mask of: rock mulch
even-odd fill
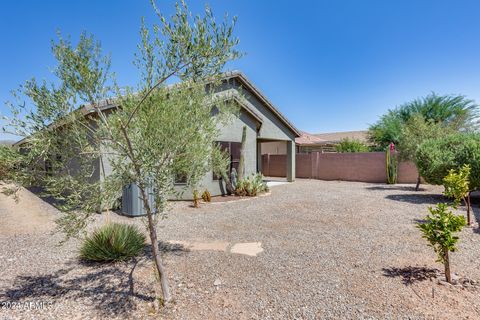
[[[105,265],[80,263],[77,259],[78,241],[71,241],[62,246],[57,246],[62,235],[50,235],[53,221],[32,217],[32,221],[42,221],[43,233],[34,228],[28,233],[23,219],[27,214],[36,215],[35,207],[22,212],[22,232],[12,232],[15,222],[3,223],[6,216],[13,220],[15,216],[0,197],[0,303],[10,303],[7,309],[0,309],[0,319],[116,319],[349,319],[480,319],[480,265],[480,232],[477,226],[462,231],[458,252],[451,254],[452,269],[456,274],[457,286],[443,283],[442,265],[435,263],[435,256],[414,225],[427,214],[426,208],[441,200],[441,188],[429,186],[416,193],[411,186],[299,180],[294,183],[272,187],[270,196],[238,202],[227,202],[194,209],[185,204],[174,206],[168,218],[160,223],[159,234],[174,300],[168,307],[157,311],[153,267],[148,258],[149,253],[135,261]],[[257,257],[216,250],[190,250],[181,244],[168,244],[171,239],[192,243],[239,243],[260,242],[264,250]],[[132,219],[111,214],[111,220],[143,225],[142,219]],[[98,215],[96,225],[103,223],[106,215]],[[478,221],[480,208],[474,206]],[[38,309],[27,303],[37,303]]]

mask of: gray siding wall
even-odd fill
[[[295,135],[266,105],[251,92],[241,87],[240,83],[237,79],[233,78],[224,82],[219,91],[227,91],[235,93],[242,98],[243,103],[259,117],[261,118],[262,123],[259,131],[256,130],[260,125],[256,119],[246,111],[242,109],[239,115],[235,117],[231,123],[225,126],[219,128],[220,133],[217,141],[241,142],[243,126],[247,126],[247,134],[245,158],[245,174],[248,175],[257,172],[257,139],[284,141],[295,141]],[[207,189],[212,195],[220,195],[224,193],[225,187],[221,181],[213,180],[213,172],[208,172],[201,182],[199,188],[200,193]],[[174,197],[186,200],[192,199],[192,190],[188,190],[184,185],[178,184],[175,189],[179,194]],[[108,160],[108,156],[104,156],[104,163],[106,175],[110,173],[112,169]]]
[[[245,159],[245,175],[249,175],[256,172],[257,146],[257,121],[244,111],[241,111],[238,117],[235,117],[230,124],[219,128],[220,134],[217,140],[218,141],[241,142],[243,126],[247,126]],[[199,191],[201,194],[204,190],[208,190],[213,195],[222,195],[225,191],[225,187],[221,180],[213,180],[213,172],[209,172],[201,181],[199,187]],[[193,198],[192,190],[187,190],[183,185],[177,185],[176,189],[180,193],[180,198],[185,200]]]

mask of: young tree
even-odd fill
[[[454,252],[459,238],[453,234],[460,231],[464,225],[465,227],[465,220],[463,216],[457,216],[448,210],[448,205],[443,203],[438,203],[436,208],[429,207],[430,214],[426,218],[426,223],[419,223],[417,227],[420,229],[423,234],[422,237],[426,239],[434,250],[438,257],[437,262],[444,264],[446,281],[451,283],[451,276],[449,252]]]
[[[469,165],[465,165],[458,170],[451,169],[448,174],[443,180],[445,189],[444,194],[445,196],[450,197],[454,199],[454,208],[457,208],[460,204],[463,199],[467,208],[467,224],[470,226],[472,223],[471,215],[470,190],[470,185],[469,181],[470,177],[470,172],[471,170]]]
[[[135,62],[141,74],[137,88],[119,88],[109,77],[109,59],[102,56],[100,46],[92,37],[82,36],[76,48],[64,39],[52,46],[58,62],[55,74],[59,79],[59,86],[45,82],[39,86],[34,79],[28,82],[20,91],[32,101],[33,109],[22,103],[11,104],[14,116],[9,127],[15,133],[26,137],[21,168],[16,177],[20,183],[41,181],[47,175],[44,185],[46,192],[61,201],[64,215],[59,221],[60,228],[69,236],[76,236],[85,228],[92,213],[101,208],[109,208],[116,201],[124,186],[134,182],[139,188],[146,215],[154,262],[160,278],[164,302],[171,300],[166,274],[158,244],[156,223],[164,215],[167,199],[175,192],[174,185],[175,176],[182,175],[187,176],[187,186],[195,187],[200,178],[214,166],[224,175],[225,159],[214,142],[218,133],[217,128],[229,120],[232,110],[228,102],[215,94],[221,71],[227,62],[240,56],[235,48],[239,41],[233,35],[235,20],[218,24],[208,6],[203,16],[192,16],[185,2],[176,3],[176,13],[168,19],[162,15],[152,1],[160,23],[148,29],[142,22],[141,33],[142,39]],[[113,104],[117,106],[113,112],[103,110],[105,104]],[[174,78],[182,82],[174,86],[166,86]],[[150,190],[154,190],[154,204],[149,203]],[[106,175],[105,166],[108,162],[112,172]],[[86,107],[78,109],[78,104],[87,103]],[[100,103],[113,95],[115,98]],[[94,179],[98,173],[102,179]]]

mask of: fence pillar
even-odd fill
[[[262,161],[263,161],[261,149],[261,142],[257,142],[257,172],[260,173],[264,174],[262,166]]]
[[[287,181],[292,182],[295,180],[295,173],[296,169],[295,160],[296,156],[295,147],[295,142],[293,141],[287,141],[287,157],[286,161],[287,165],[286,172]]]

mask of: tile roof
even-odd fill
[[[368,131],[364,130],[365,131],[346,131],[342,132],[324,133],[314,134],[314,136],[323,140],[327,141],[331,143],[337,143],[346,138],[359,140],[362,142],[367,143],[368,141]]]

